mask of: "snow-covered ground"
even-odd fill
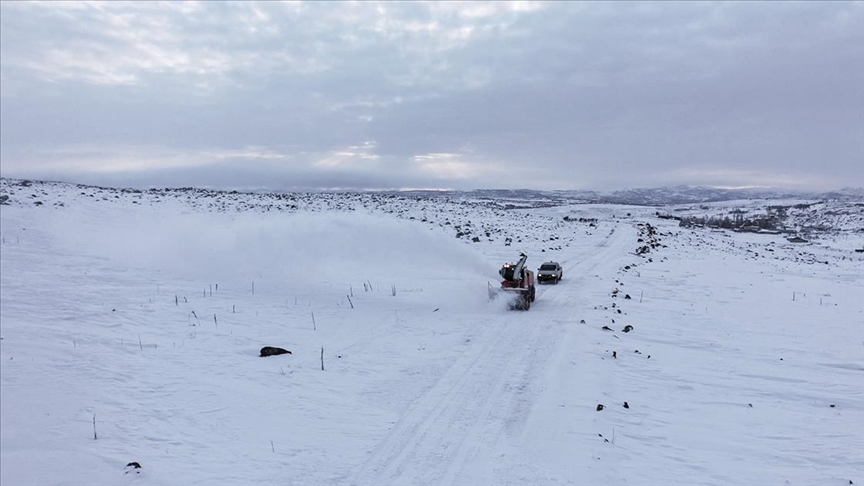
[[[60,184],[25,183],[0,180],[0,195],[10,195],[0,214],[0,484],[5,485],[391,485],[559,485],[833,485],[864,484],[864,269],[862,205],[821,203],[836,226],[808,244],[790,244],[785,236],[686,228],[655,215],[670,208],[576,205],[506,211],[487,201],[366,194],[238,194],[201,191],[125,191]],[[559,260],[565,271],[561,284],[540,286],[530,311],[510,311],[503,302],[487,300],[487,283],[497,284],[499,266],[525,251],[532,269],[547,260]],[[293,354],[260,358],[262,346],[283,346]]]

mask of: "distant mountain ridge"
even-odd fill
[[[746,188],[738,189],[718,188],[702,186],[671,186],[673,187],[643,188],[616,191],[604,197],[605,202],[612,203],[645,205],[717,202],[740,199],[791,199],[798,198],[823,200],[828,199],[859,199],[864,198],[864,189],[852,189],[848,188],[837,191],[823,192],[812,192],[765,188]]]
[[[400,191],[399,194],[411,194],[429,196],[439,195],[475,197],[481,199],[489,199],[519,201],[545,201],[549,204],[574,203],[620,204],[627,205],[666,205],[717,202],[744,199],[802,199],[825,200],[864,200],[864,188],[844,188],[836,191],[822,192],[812,192],[762,188],[753,188],[735,189],[680,185],[652,188],[637,188],[604,192],[585,190],[544,190],[522,189],[482,189],[467,191]]]
[[[745,199],[796,199],[819,200],[864,201],[864,188],[843,188],[835,191],[813,192],[766,188],[746,188],[736,189],[699,186],[678,185],[649,188],[635,188],[605,192],[590,190],[485,189],[463,190],[343,190],[311,189],[307,191],[285,190],[254,190],[229,188],[195,187],[153,188],[144,190],[175,190],[209,192],[238,192],[283,194],[313,192],[354,193],[373,193],[420,197],[472,198],[520,207],[550,206],[568,204],[613,204],[647,206],[655,206],[717,202]],[[68,184],[80,187],[99,187],[107,189],[139,191],[143,189],[113,188],[55,181],[44,181],[4,178],[0,178],[10,184],[31,183],[56,184]]]

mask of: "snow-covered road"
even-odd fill
[[[624,225],[616,232],[614,228],[592,248],[579,248],[561,254],[569,278],[558,285],[539,286],[537,300],[531,311],[497,314],[465,323],[481,330],[472,340],[471,347],[458,355],[436,382],[401,415],[385,438],[378,444],[349,482],[360,485],[400,484],[515,484],[524,482],[524,475],[512,469],[502,468],[496,459],[518,442],[531,414],[547,415],[550,411],[535,408],[534,404],[544,391],[549,375],[562,366],[559,348],[568,332],[580,321],[575,310],[588,304],[588,299],[580,294],[590,288],[593,274],[615,272],[615,265],[635,242],[635,232]]]

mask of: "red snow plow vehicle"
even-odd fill
[[[493,288],[491,284],[488,283],[490,300],[502,294],[508,297],[508,305],[510,309],[529,310],[531,304],[535,299],[535,289],[534,272],[526,268],[527,255],[521,253],[519,261],[515,264],[509,263],[505,263],[499,271],[499,273],[503,279],[498,289]]]

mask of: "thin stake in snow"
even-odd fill
[[[270,443],[271,441],[271,449],[274,454],[275,452],[275,448],[274,443],[271,439]]]
[[[321,370],[323,371],[325,370],[324,365],[324,348],[322,345],[321,350]]]
[[[139,346],[140,350],[143,351],[143,345],[141,340],[140,333],[138,334]]]
[[[96,415],[94,412],[93,419],[93,424],[94,440],[98,440],[96,428]]]
[[[352,309],[354,308],[353,303],[351,300],[350,296],[347,296],[349,303]]]
[[[216,315],[214,312],[214,323],[218,328],[218,324]]]
[[[317,330],[316,321],[315,322],[314,312],[311,313],[311,314],[313,325],[313,330]]]

